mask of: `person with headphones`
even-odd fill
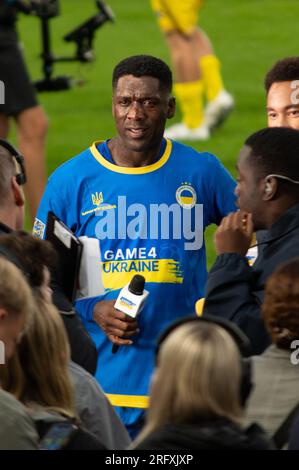
[[[0,82],[4,90],[4,100],[0,99],[0,138],[8,138],[11,118],[15,120],[17,136],[20,148],[26,160],[28,182],[25,189],[29,205],[31,219],[33,220],[46,184],[46,152],[45,143],[48,126],[48,119],[43,108],[38,102],[35,89],[30,79],[22,50],[20,46],[16,26],[18,13],[22,8],[22,2],[14,0],[0,0]]]
[[[227,321],[210,316],[200,317],[191,317],[184,318],[173,324],[163,333],[158,342],[155,372],[152,379],[150,403],[145,427],[130,448],[141,450],[149,449],[158,450],[181,450],[185,449],[197,451],[206,450],[264,450],[274,449],[273,445],[259,426],[253,425],[246,429],[241,427],[242,408],[250,392],[251,385],[250,362],[241,358],[249,346],[248,339],[236,326]]]
[[[238,184],[236,189],[237,201],[240,211],[225,217],[215,233],[215,245],[218,256],[208,276],[203,314],[212,314],[234,321],[251,340],[251,354],[261,354],[271,342],[270,337],[265,327],[261,312],[265,284],[268,278],[281,263],[299,256],[299,174],[298,165],[299,143],[299,131],[289,128],[273,127],[260,130],[248,137],[238,159]],[[262,247],[254,264],[250,267],[245,256],[250,245],[253,231],[267,229],[265,239],[257,246]]]
[[[23,157],[10,143],[0,138],[0,235],[3,233],[8,233],[12,230],[19,230],[23,228],[24,220],[24,215],[25,199],[23,190],[23,186],[26,181],[26,176]]]
[[[23,189],[26,179],[24,159],[17,149],[6,140],[0,139],[0,236],[23,228],[24,220],[24,211],[25,199]],[[54,275],[52,277],[53,301],[61,314],[68,333],[69,340],[71,345],[72,359],[92,374],[95,372],[97,361],[97,351],[94,344],[84,328],[80,319],[76,313],[72,305],[66,297]]]

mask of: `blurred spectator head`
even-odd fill
[[[22,402],[29,405],[33,403],[60,413],[66,416],[74,417],[75,413],[73,391],[73,387],[69,373],[68,367],[70,356],[69,346],[63,322],[54,305],[49,303],[41,297],[36,297],[35,306],[31,320],[21,338],[14,356],[2,373],[1,381],[3,388],[13,394]]]
[[[12,355],[17,343],[29,317],[31,316],[33,307],[33,300],[30,288],[23,275],[18,268],[5,258],[0,257],[0,340],[4,343],[5,359],[9,359]]]
[[[263,317],[267,328],[274,344],[279,348],[289,350],[292,341],[299,339],[299,257],[278,267],[268,279],[266,284],[264,302],[262,307]]]
[[[239,420],[241,414],[240,397],[241,373],[241,357],[237,346],[229,333],[219,326],[211,323],[201,322],[191,322],[180,325],[168,334],[160,345],[157,360],[157,366],[152,381],[150,404],[146,433],[149,433],[167,423],[190,423],[199,418],[215,418],[223,417],[235,422]]]
[[[268,127],[290,127],[299,130],[299,56],[296,57],[291,57],[278,61],[267,74],[265,78],[265,87],[267,95],[267,105]]]
[[[27,279],[33,290],[41,295],[46,297],[47,300],[51,301],[51,290],[49,286],[50,280],[50,274],[49,272],[55,264],[57,257],[56,252],[50,243],[45,240],[39,239],[23,231],[20,231],[5,235],[0,236],[0,247],[5,247],[21,261],[23,270],[26,272]]]
[[[288,57],[281,60],[277,61],[267,73],[265,77],[264,83],[266,92],[268,93],[272,85],[275,83],[290,81],[299,80],[299,56],[292,57]]]

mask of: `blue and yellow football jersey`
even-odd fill
[[[134,424],[147,404],[149,383],[154,364],[155,341],[163,329],[171,322],[178,318],[195,312],[195,302],[204,295],[206,276],[206,258],[203,234],[205,227],[212,223],[218,224],[225,215],[236,210],[234,193],[235,183],[233,179],[216,157],[208,153],[200,153],[185,145],[167,140],[164,144],[163,151],[156,163],[143,167],[121,167],[114,164],[106,142],[96,143],[57,169],[50,178],[38,212],[34,231],[43,238],[48,211],[53,211],[78,236],[85,235],[98,238],[100,243],[103,280],[106,291],[102,297],[81,300],[76,303],[76,307],[97,347],[99,357],[96,377],[111,401],[115,405],[126,425]],[[112,345],[101,329],[93,320],[94,304],[100,300],[116,299],[119,292],[138,273],[146,278],[146,288],[150,293],[146,304],[138,319],[140,331],[133,339],[133,345],[120,347],[116,355],[111,353]]]

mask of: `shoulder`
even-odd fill
[[[69,368],[71,375],[75,378],[84,378],[84,380],[95,380],[93,376],[87,371],[82,367],[76,363],[72,361],[71,360],[69,364]]]
[[[88,372],[80,366],[72,361],[71,361],[69,365],[69,369],[71,374],[72,379],[76,387],[80,388],[81,390],[84,388],[86,392],[90,393],[95,394],[99,397],[106,397],[103,391],[98,383],[94,377]]]
[[[1,424],[0,431],[0,449],[33,449],[37,448],[38,436],[32,419],[23,405],[12,395],[0,389],[0,420]]]
[[[0,389],[0,401],[1,407],[0,405],[1,414],[6,411],[10,413],[11,413],[11,415],[19,416],[24,415],[22,416],[27,416],[26,410],[24,406],[12,395],[4,390]]]
[[[49,182],[61,183],[64,184],[70,181],[76,182],[94,172],[95,165],[99,167],[99,163],[95,159],[91,151],[90,146],[83,151],[77,155],[62,164],[53,172],[49,178]]]
[[[217,156],[210,152],[206,151],[200,152],[189,146],[173,141],[172,142],[172,149],[170,163],[176,168],[180,168],[184,173],[189,172],[191,176],[199,177],[199,179],[209,186],[220,185],[218,183],[235,185],[235,181],[229,171],[225,167]]]
[[[216,156],[210,152],[206,151],[200,152],[190,146],[180,143],[176,141],[172,141],[172,153],[175,159],[182,159],[185,163],[189,163],[198,167],[209,168],[215,166],[220,166],[220,161]]]

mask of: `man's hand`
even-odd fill
[[[232,213],[222,219],[221,223],[215,233],[214,239],[217,255],[225,253],[237,253],[243,256],[245,256],[250,246],[253,232],[253,228],[252,215],[243,211],[237,211],[239,212]]]
[[[138,333],[138,325],[135,319],[134,319],[114,308],[115,300],[111,300],[109,301],[101,301],[96,304],[94,308],[94,312],[93,317],[94,321],[98,324],[105,333],[112,343],[119,345],[131,345],[132,341],[126,338],[130,337]]]

